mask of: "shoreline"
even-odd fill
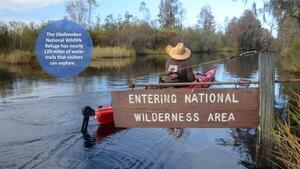
[[[95,47],[94,48],[94,53],[91,60],[91,63],[95,63],[100,61],[104,59],[106,60],[115,59],[121,59],[151,56],[160,60],[166,58],[164,57],[159,57],[158,59],[158,56],[162,56],[167,54],[161,48],[157,49],[144,49],[143,52],[136,52],[135,49],[131,48],[119,47],[101,47],[97,46]],[[37,63],[35,56],[35,53],[31,51],[21,50],[12,50],[14,51],[6,52],[1,52],[0,55],[0,63],[4,64],[19,65],[27,65],[32,64],[36,65]],[[213,53],[220,54],[225,56],[238,55],[238,51],[236,50],[227,50],[227,48],[222,48],[215,51],[199,51],[193,52],[194,54],[209,53]],[[287,72],[290,73],[296,74],[300,74],[300,67],[299,69],[294,65],[291,63],[283,62],[286,63],[282,66],[282,70]]]

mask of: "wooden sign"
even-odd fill
[[[173,127],[196,128],[257,128],[259,121],[259,92],[257,88],[243,88],[239,89],[169,89],[147,90],[139,90],[117,91],[112,92],[112,100],[114,116],[114,122],[117,127],[151,127],[156,128]]]

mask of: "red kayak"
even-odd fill
[[[113,121],[113,115],[112,106],[110,105],[108,106],[101,106],[96,109],[95,113],[95,117],[96,121],[97,121],[102,124],[106,124],[114,122]],[[215,67],[203,74],[201,73],[195,73],[196,80],[194,85],[189,86],[189,88],[206,88],[209,86],[207,85],[197,85],[197,82],[209,82],[214,80],[216,73],[217,70],[216,67]]]
[[[95,120],[102,124],[107,124],[113,122],[113,115],[112,106],[110,105],[108,106],[101,106],[96,109],[95,114]]]

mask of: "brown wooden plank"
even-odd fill
[[[227,127],[231,128],[236,127],[258,127],[259,95],[258,89],[254,88],[243,88],[241,89],[169,89],[145,90],[113,91],[112,96],[114,117],[115,125],[118,127],[173,127],[214,128]],[[165,97],[171,99],[160,99]]]
[[[273,121],[275,102],[275,83],[274,85],[275,79],[275,59],[272,53],[265,52],[267,53],[259,53],[259,77],[260,83],[259,87],[261,92],[260,95],[260,110],[259,114],[260,116],[260,120],[258,130],[258,138],[257,147],[256,162],[257,168],[267,168],[271,166],[270,159],[272,158],[270,153],[273,146],[269,136],[270,131],[273,129]]]

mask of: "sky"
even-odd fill
[[[65,7],[65,0],[0,0],[0,21],[12,21],[12,20],[28,22],[36,22],[38,23],[42,21],[63,19],[67,14]],[[185,10],[185,17],[183,23],[184,26],[194,26],[197,22],[197,16],[199,13],[201,8],[206,5],[209,5],[215,18],[216,24],[223,25],[226,17],[232,18],[233,17],[240,17],[245,9],[251,9],[252,3],[245,4],[243,0],[180,0]],[[124,16],[125,12],[127,11],[138,18],[142,18],[139,8],[140,2],[145,1],[147,7],[150,11],[150,20],[157,19],[157,15],[159,10],[158,7],[161,0],[97,0],[99,6],[95,9],[93,14],[94,18],[99,16],[103,24],[104,19],[107,15],[112,14],[115,18],[119,15]],[[262,22],[263,27],[268,28],[268,24]],[[262,4],[257,4],[258,8],[264,4],[260,3]],[[224,28],[220,27],[218,28],[221,30]]]

